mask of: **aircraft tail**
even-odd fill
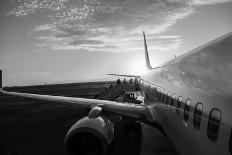
[[[154,70],[167,67],[170,66],[178,64],[176,63],[171,64],[160,66],[159,66],[152,68],[152,65],[151,67],[149,56],[147,47],[146,38],[144,31],[143,30],[144,43],[145,57],[145,64],[147,69],[150,70]],[[140,76],[134,75],[117,74],[107,74],[109,75],[118,76],[129,77],[140,78]]]
[[[160,68],[164,68],[170,66],[178,64],[176,63],[170,64],[162,66],[160,66],[152,68],[152,66],[151,66],[148,52],[146,41],[145,33],[143,32],[144,41],[145,55],[145,60],[146,68],[149,70],[155,70]]]
[[[146,68],[149,70],[153,69],[152,68],[150,64],[149,56],[147,46],[145,34],[143,31],[144,42],[145,54],[145,60]]]

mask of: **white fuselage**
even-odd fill
[[[148,103],[155,106],[156,112],[158,115],[158,120],[165,132],[177,149],[180,154],[227,154],[231,154],[231,145],[232,103],[232,80],[232,35],[230,34],[220,41],[212,45],[199,48],[169,62],[167,64],[176,64],[166,67],[151,71],[141,78],[139,84],[140,88],[146,95]],[[161,86],[162,88],[154,86],[153,84]],[[152,104],[156,102],[160,102],[157,104]]]

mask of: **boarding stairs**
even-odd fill
[[[120,83],[122,84],[118,84],[114,86],[113,86],[103,93],[101,93],[98,97],[99,99],[106,100],[113,100],[122,94],[126,91],[135,91],[136,89],[135,90],[135,86],[134,84],[126,83]]]

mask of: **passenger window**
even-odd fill
[[[171,106],[174,106],[175,95],[173,94],[172,93],[171,102]]]
[[[169,101],[170,97],[169,98],[169,94],[168,92],[166,99],[166,104],[169,105]]]
[[[162,95],[162,102],[165,103],[165,91]]]
[[[195,107],[194,115],[193,124],[195,129],[199,129],[201,124],[201,119],[203,108],[203,107],[202,103],[197,103]]]
[[[185,104],[184,111],[184,120],[187,121],[188,121],[189,117],[190,108],[190,104],[191,102],[189,98],[188,101],[187,99]]]
[[[159,91],[157,89],[156,96],[157,101],[159,96]]]
[[[159,92],[159,97],[158,98],[160,102],[161,96],[161,92]]]
[[[168,105],[169,99],[169,94],[167,94],[166,101],[167,106]]]
[[[162,95],[161,91],[159,95],[159,99],[161,102]]]
[[[182,96],[179,96],[178,98],[176,108],[177,106],[176,113],[179,114],[180,114],[180,110],[181,106]]]
[[[209,119],[208,122],[208,126],[207,131],[208,137],[211,141],[216,142],[218,137],[219,130],[221,118],[221,113],[219,109],[215,108],[213,108],[210,113]]]
[[[161,91],[160,96],[160,100],[162,103],[163,99],[163,93]]]
[[[163,101],[166,105],[167,96],[168,95],[164,94]]]

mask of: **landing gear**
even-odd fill
[[[130,119],[126,119],[126,121],[124,125],[124,132],[126,137],[129,138],[133,138],[135,136],[141,135],[141,127],[140,122],[135,121]]]

